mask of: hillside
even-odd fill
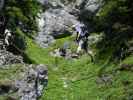
[[[26,0],[22,1],[16,0],[11,1],[9,0],[1,0],[0,3],[0,100],[133,100],[133,33],[132,15],[133,10],[132,6],[133,4],[131,0],[60,0]],[[86,36],[87,44],[87,52],[83,49],[79,54],[78,51],[79,45],[77,40],[77,35],[76,25],[80,25],[84,27],[84,29],[81,28],[81,32],[87,32],[87,38]],[[6,31],[12,34],[12,39],[7,39]]]
[[[45,100],[60,100],[64,99],[69,100],[130,100],[131,97],[132,99],[132,91],[133,80],[132,76],[133,74],[131,70],[132,68],[128,70],[119,70],[123,64],[128,64],[132,66],[133,62],[133,58],[132,56],[127,58],[119,64],[115,64],[111,63],[109,64],[106,62],[101,64],[97,64],[91,63],[89,57],[86,55],[81,56],[79,59],[73,59],[75,60],[69,59],[67,60],[63,58],[57,58],[51,57],[49,52],[53,49],[56,48],[60,47],[62,42],[69,41],[71,40],[68,38],[58,39],[54,46],[49,47],[48,49],[41,49],[37,47],[34,43],[30,41],[30,46],[27,52],[31,58],[33,58],[32,55],[36,59],[31,59],[37,63],[43,63],[48,64],[48,68],[49,72],[48,77],[49,75],[48,87],[45,89],[43,97],[42,96],[41,100],[47,99]]]

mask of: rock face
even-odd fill
[[[20,56],[14,55],[13,53],[6,51],[3,40],[0,40],[0,66],[3,65],[8,65],[18,63],[23,63],[23,58]]]
[[[9,70],[13,70],[12,66],[17,68],[17,70],[14,69],[14,71],[16,75],[11,74],[10,76],[4,76],[6,77],[2,79],[4,80],[0,80],[0,95],[2,96],[6,96],[7,99],[3,99],[6,100],[39,100],[39,98],[42,94],[43,93],[45,92],[43,91],[47,85],[48,81],[48,71],[46,66],[41,64],[39,65],[25,65],[21,64],[23,65],[6,65],[1,68],[4,72]],[[16,73],[17,71],[17,75]]]
[[[15,86],[16,87],[18,88],[18,95],[20,98],[20,100],[39,100],[37,99],[41,96],[44,89],[44,87],[48,86],[47,85],[48,79],[47,73],[48,75],[46,66],[42,65],[28,65],[30,66],[26,66],[23,73],[21,73],[21,77],[22,75],[21,79],[16,81]]]
[[[87,16],[92,16],[98,10],[101,5],[101,0],[70,0],[72,1],[66,0],[38,0],[39,2],[43,4],[46,8],[45,12],[42,12],[39,19],[37,19],[39,25],[40,31],[38,34],[38,36],[36,38],[37,43],[42,47],[46,47],[50,44],[54,42],[54,38],[62,37],[64,36],[71,35],[73,33],[72,29],[72,25],[74,25],[80,23],[85,19],[89,17]],[[89,30],[92,29],[90,26],[91,25],[87,25]]]
[[[18,63],[23,63],[23,58],[21,56],[17,56],[13,54],[10,52],[4,50],[0,50],[0,65],[6,65]]]

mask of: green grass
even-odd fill
[[[73,38],[72,37],[68,37],[66,38],[58,39],[55,44],[51,45],[49,48],[43,49],[41,48],[30,39],[26,40],[28,41],[28,47],[26,52],[29,58],[36,62],[38,64],[42,63],[48,65],[49,79],[47,88],[44,91],[44,93],[40,100],[129,100],[128,98],[126,99],[125,97],[129,97],[129,94],[133,92],[130,91],[133,91],[131,87],[133,84],[133,73],[131,72],[126,71],[118,72],[114,73],[113,70],[120,66],[118,65],[104,63],[102,64],[92,64],[90,61],[90,57],[89,57],[85,55],[81,56],[80,59],[75,60],[71,59],[57,58],[50,56],[49,52],[53,51],[53,50],[63,46],[64,42],[69,42],[71,48],[73,52],[76,50],[76,46],[74,42],[72,42]],[[112,82],[112,84],[104,84],[100,85],[96,84],[96,82],[98,75],[106,73],[113,75]],[[128,62],[132,63],[132,59],[133,57],[126,58],[122,63]],[[122,84],[126,81],[130,81],[130,85],[125,86]]]
[[[35,63],[40,64],[40,63],[45,64],[50,64],[54,63],[56,58],[51,56],[50,53],[52,51],[58,48],[63,47],[64,43],[64,42],[68,42],[70,47],[72,50],[73,51],[77,50],[76,49],[76,47],[75,43],[71,42],[69,43],[70,40],[72,40],[72,37],[66,37],[68,38],[58,39],[56,43],[52,44],[51,47],[50,47],[46,49],[44,49],[40,47],[35,43],[34,42],[32,39],[28,38],[27,39],[27,43],[28,49],[27,47],[26,53],[31,60],[35,61]]]
[[[51,51],[60,47],[63,47],[64,43],[67,42],[69,43],[69,47],[74,53],[76,50],[76,45],[73,41],[74,37],[68,37],[60,39],[59,39],[53,44],[48,48],[43,49],[38,46],[32,39],[28,38],[27,39],[27,48],[25,53],[26,53],[29,58],[37,64],[46,64],[48,67],[48,77],[49,77],[48,81],[48,85],[45,89],[43,94],[40,100],[131,100],[129,99],[133,94],[133,72],[129,71],[114,71],[119,67],[119,63],[118,65],[114,64],[108,64],[106,60],[103,64],[94,64],[90,62],[90,57],[86,55],[82,55],[79,59],[67,59],[55,57],[52,57],[50,54]],[[3,69],[2,67],[0,70],[0,84],[6,84],[11,83],[11,80],[18,77],[19,72],[23,69],[21,65],[8,65],[8,66]],[[101,84],[97,84],[97,80],[99,75],[101,75],[102,74],[107,74],[112,76],[112,80],[111,84],[104,84],[106,83]],[[133,62],[133,57],[129,56],[124,60],[120,63],[128,64],[132,64]],[[8,95],[4,96],[0,96],[0,100],[6,100],[7,96],[10,96]]]
[[[14,80],[19,78],[19,73],[22,71],[23,67],[22,66],[24,65],[17,64],[19,65],[16,64],[12,65],[0,66],[0,87],[4,85],[4,86],[8,86],[12,85],[13,82],[14,84]],[[8,98],[9,96],[13,97],[17,97],[16,92],[10,92],[12,93],[3,94],[5,95],[0,95],[0,100],[10,100]]]
[[[122,63],[129,64],[133,64],[133,56],[132,55],[127,58],[125,59],[124,60]]]
[[[67,59],[55,57],[50,56],[50,52],[60,47],[63,47],[64,43],[64,42],[68,42],[69,46],[72,50],[74,53],[76,50],[76,45],[72,40],[75,38],[71,37],[67,37],[65,38],[59,39],[53,44],[48,48],[43,49],[38,46],[34,41],[28,38],[27,39],[27,49],[25,53],[26,53],[29,58],[33,61],[35,61],[32,63],[41,64],[39,63],[46,64],[48,67],[48,77],[49,77],[48,81],[48,85],[45,89],[43,94],[40,100],[131,100],[129,99],[133,94],[133,72],[129,71],[115,71],[119,66],[120,65],[112,64],[108,64],[105,60],[105,62],[101,64],[94,64],[90,62],[90,57],[86,55],[82,55],[79,59]],[[8,65],[8,67],[3,69],[1,67],[0,72],[0,84],[9,84],[12,79],[17,78],[18,75],[22,68],[22,66],[20,65]],[[111,84],[104,84],[106,83],[101,84],[97,84],[97,80],[99,75],[101,75],[102,74],[107,74],[112,76],[112,80]],[[128,57],[123,61],[120,63],[128,64],[132,64],[133,62],[133,57],[131,56],[129,57]],[[7,96],[10,96],[8,95],[6,96],[0,96],[0,100],[6,100]]]
[[[3,67],[5,68],[0,68],[0,80],[4,80],[8,78],[8,79],[12,79],[17,77],[17,74],[21,71],[22,67],[23,66],[18,64],[18,65],[13,64],[15,65],[7,65]]]

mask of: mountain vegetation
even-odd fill
[[[102,5],[98,11],[92,16],[85,19],[85,23],[92,24],[93,28],[94,29],[90,32],[90,36],[102,34],[102,39],[99,39],[99,41],[91,45],[90,47],[93,52],[94,62],[91,62],[91,57],[86,54],[81,55],[78,59],[67,59],[63,57],[52,56],[51,54],[54,50],[59,48],[63,48],[64,43],[69,43],[69,49],[75,53],[78,45],[74,42],[75,36],[69,36],[61,38],[55,40],[55,42],[45,49],[41,47],[35,42],[35,38],[39,32],[37,20],[40,16],[38,15],[46,8],[41,3],[36,0],[5,0],[3,8],[0,8],[0,37],[3,38],[4,36],[4,32],[7,28],[12,32],[14,37],[11,45],[6,49],[11,52],[18,55],[21,54],[24,58],[25,63],[34,64],[43,64],[47,65],[48,69],[48,86],[44,90],[43,95],[38,99],[43,100],[133,100],[133,65],[133,23],[132,19],[133,13],[133,4],[132,0],[103,0]],[[13,76],[20,72],[21,68],[21,64],[6,66],[16,66],[9,69],[0,69],[0,84],[6,84],[9,79]],[[7,100],[10,95],[15,95],[12,93],[5,96],[0,94],[0,100]],[[70,2],[74,2],[77,0],[67,0]],[[65,2],[66,0],[62,0]]]

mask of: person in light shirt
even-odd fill
[[[88,46],[87,39],[86,35],[87,36],[86,34],[88,34],[86,29],[85,28],[84,24],[79,23],[79,24],[74,25],[71,27],[75,28],[76,34],[77,32],[76,36],[76,40],[78,44],[77,50],[77,54],[79,54],[82,50],[86,52],[87,52],[87,44]]]

